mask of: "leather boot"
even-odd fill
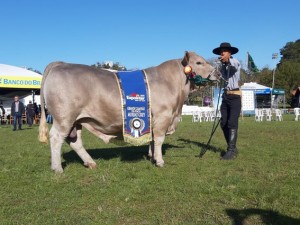
[[[238,151],[236,147],[237,135],[237,129],[229,129],[229,133],[228,146],[226,154],[220,159],[225,160],[231,160],[237,157]]]
[[[223,133],[227,144],[228,146],[229,138],[229,129],[227,127],[223,127],[225,128],[222,128]]]

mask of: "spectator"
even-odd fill
[[[0,108],[3,116],[4,114],[5,116],[5,110],[3,106],[3,104],[4,103],[0,102]]]
[[[11,109],[11,114],[13,117],[13,131],[17,130],[16,129],[17,124],[18,122],[18,126],[19,130],[22,130],[22,115],[25,111],[25,108],[23,103],[19,101],[19,96],[16,95],[14,98],[14,102],[12,102]]]
[[[35,114],[36,118],[39,114],[39,112],[37,104],[34,102],[33,104],[34,106]]]
[[[1,124],[3,123],[3,119],[5,119],[5,110],[3,106],[3,104],[4,103],[0,102],[0,107],[1,111],[0,112],[1,116],[0,114],[1,118],[0,116]]]
[[[52,124],[53,122],[53,118],[51,114],[49,113],[48,112],[46,120],[48,124],[49,123]]]
[[[34,104],[33,106],[32,101],[29,101],[29,103],[26,107],[27,117],[27,121],[29,125],[30,128],[32,126],[35,113]]]

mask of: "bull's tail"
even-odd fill
[[[38,138],[40,142],[47,143],[48,143],[48,136],[49,134],[48,125],[46,121],[45,109],[44,108],[44,101],[41,101],[41,115],[39,129],[39,134]],[[42,99],[42,94],[41,97]]]
[[[60,62],[56,62],[49,64],[46,68],[44,72],[42,81],[41,86],[40,92],[41,106],[41,115],[39,129],[39,134],[38,138],[40,142],[47,143],[48,143],[48,139],[49,133],[48,125],[46,119],[45,106],[45,102],[43,90],[44,84],[47,77],[49,73],[53,66],[62,63]]]

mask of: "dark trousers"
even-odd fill
[[[27,118],[27,123],[30,125],[28,126],[32,126],[33,122],[33,115],[28,115]]]
[[[228,95],[227,94],[223,94],[222,98],[222,102],[220,110],[221,112],[221,122],[220,124],[224,134],[230,129],[238,129],[238,123],[239,117],[241,110],[241,96],[232,94]]]
[[[19,129],[21,129],[22,123],[22,114],[18,112],[15,112],[13,116],[13,126],[15,130],[16,128],[17,122],[18,124]]]

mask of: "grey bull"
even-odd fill
[[[55,62],[48,65],[44,73],[41,88],[41,106],[42,110],[39,131],[39,141],[48,143],[48,136],[50,137],[51,159],[51,169],[58,173],[63,172],[61,161],[61,150],[62,144],[66,141],[70,146],[80,157],[86,167],[92,168],[96,168],[96,163],[87,152],[83,145],[81,136],[82,128],[83,127],[107,143],[113,138],[122,139],[122,130],[123,126],[121,102],[121,97],[118,88],[117,81],[113,72],[84,65],[59,62]],[[177,59],[166,61],[158,66],[145,69],[150,89],[152,124],[152,140],[149,144],[149,155],[158,167],[163,167],[164,163],[162,155],[162,145],[165,139],[165,136],[173,133],[180,118],[183,104],[187,97],[193,85],[192,81],[188,79],[184,72],[184,67],[188,65],[192,67],[194,73],[213,81],[219,80],[219,75],[210,64],[207,63],[204,58],[193,52],[185,52],[183,59]],[[53,124],[49,133],[44,110],[45,105],[53,117]]]

